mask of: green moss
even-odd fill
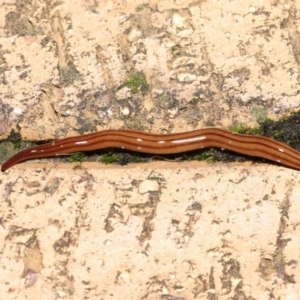
[[[230,131],[235,133],[246,134],[255,135],[259,135],[260,133],[260,128],[258,127],[253,127],[253,128],[240,124],[241,125],[237,125],[230,127]]]
[[[263,122],[259,122],[259,124],[270,124],[274,123],[274,120],[270,119],[272,118],[267,117]]]
[[[146,80],[146,78],[144,74],[140,72],[141,73],[136,73],[131,75],[130,78],[125,81],[124,86],[125,86],[131,89],[132,93],[138,93],[139,91],[143,93],[143,94],[147,92],[149,90],[149,86]]]
[[[238,124],[240,125],[235,125],[230,127],[230,131],[236,133],[243,133],[246,127],[244,125]]]
[[[118,160],[119,162],[120,156],[118,154],[110,153],[109,154],[105,154],[100,157],[100,162],[104,163],[105,164],[112,164],[117,162]]]
[[[214,155],[210,152],[212,151],[204,151],[202,154],[194,156],[196,157],[194,158],[198,161],[205,161],[211,163],[216,161]]]
[[[33,144],[29,142],[23,142],[21,138],[21,135],[13,129],[12,129],[6,141],[1,141],[0,154],[0,161],[4,161],[9,157],[15,154],[17,154],[16,153],[18,149],[27,148],[33,146]]]
[[[20,149],[22,144],[22,141],[21,140],[17,140],[13,142],[13,148],[16,149]]]
[[[147,3],[139,5],[136,7],[136,11],[138,12],[148,9],[149,7]]]
[[[71,155],[68,160],[70,161],[68,162],[81,162],[85,161],[85,155],[82,153],[75,153]]]
[[[268,117],[267,116],[267,109],[263,107],[259,106],[255,106],[251,111],[252,116],[253,116],[258,123],[264,122]]]

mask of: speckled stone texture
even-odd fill
[[[178,163],[133,164],[123,167],[91,163],[69,164],[41,160],[21,164],[2,174],[0,180],[1,203],[0,208],[0,294],[7,299],[159,299],[176,300],[199,299],[300,299],[299,172],[269,164],[232,164]],[[289,1],[222,1],[163,0],[59,1],[13,0],[0,3],[0,136],[4,141],[14,129],[22,139],[32,141],[53,139],[111,128],[127,128],[159,133],[181,132],[211,126],[226,128],[238,124],[254,125],[267,117],[277,118],[299,107],[300,28],[299,15],[300,3]],[[1,149],[1,160],[10,155],[13,151]]]
[[[54,299],[58,298],[77,299],[219,299],[269,299],[271,292],[274,298],[297,299],[300,291],[297,282],[300,278],[299,253],[300,238],[299,233],[299,172],[273,166],[244,164],[166,163],[159,162],[145,165],[132,165],[124,167],[105,167],[99,164],[85,163],[81,166],[43,164],[26,164],[18,166],[2,177],[2,212],[0,237],[1,241],[1,270],[0,291],[10,299]]]
[[[299,37],[297,7],[298,3],[283,4],[277,1],[207,1],[197,3],[189,0],[175,1],[70,1],[54,2],[26,1],[13,3],[4,2],[0,10],[1,106],[0,127],[3,138],[7,136],[11,128],[16,128],[18,123],[21,127],[19,131],[24,139],[34,140],[58,137],[111,127],[137,128],[155,132],[187,130],[211,125],[227,127],[236,123],[253,124],[267,115],[274,117],[299,106],[298,85],[299,61]],[[143,92],[136,93],[125,84],[136,74],[145,76],[148,86]]]

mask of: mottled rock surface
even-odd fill
[[[21,164],[0,175],[1,203],[0,242],[0,294],[9,299],[211,299],[300,299],[299,172],[275,165],[246,163],[241,164],[171,163],[131,164],[124,167],[92,163],[72,164],[42,160]],[[129,128],[158,133],[180,132],[211,126],[226,128],[238,124],[255,125],[267,117],[278,118],[300,107],[299,76],[300,56],[299,3],[279,1],[199,1],[183,0],[119,1],[30,1],[4,1],[0,6],[0,134],[4,141],[14,129],[22,140],[33,141],[54,139],[112,128]],[[10,150],[1,149],[1,158],[11,155]]]

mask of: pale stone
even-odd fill
[[[181,73],[177,75],[179,81],[182,82],[191,82],[195,81],[197,77],[196,76],[195,74],[187,73]]]
[[[157,182],[158,181],[152,180],[143,180],[139,185],[139,192],[140,194],[144,194],[150,192],[157,191],[159,190],[159,186]]]
[[[143,32],[134,29],[132,30],[131,30],[128,36],[128,40],[131,42],[135,41],[136,40],[140,37],[141,37],[142,33]]]
[[[127,87],[123,87],[123,88],[116,92],[115,96],[116,98],[116,100],[123,100],[129,98],[131,95],[131,89]]]
[[[178,68],[180,66],[186,66],[190,65],[190,66],[194,65],[194,61],[193,58],[189,57],[181,57],[176,59],[175,59],[173,63],[172,62],[172,67],[174,68]]]
[[[125,107],[121,109],[121,111],[122,115],[127,116],[130,114],[130,111],[128,107]]]
[[[173,19],[173,23],[175,26],[180,28],[184,26],[185,18],[180,15],[181,14],[175,13],[172,18]]]

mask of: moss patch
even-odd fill
[[[146,78],[144,74],[140,72],[141,73],[136,73],[131,75],[124,83],[124,87],[125,86],[131,89],[132,93],[135,94],[139,92],[139,91],[143,94],[144,94],[149,90],[149,86],[147,82]]]
[[[70,161],[68,162],[81,162],[85,161],[85,154],[81,153],[75,153],[71,155],[68,160]]]
[[[146,2],[145,4],[141,4],[136,7],[136,12],[139,12],[149,9],[149,6]]]

